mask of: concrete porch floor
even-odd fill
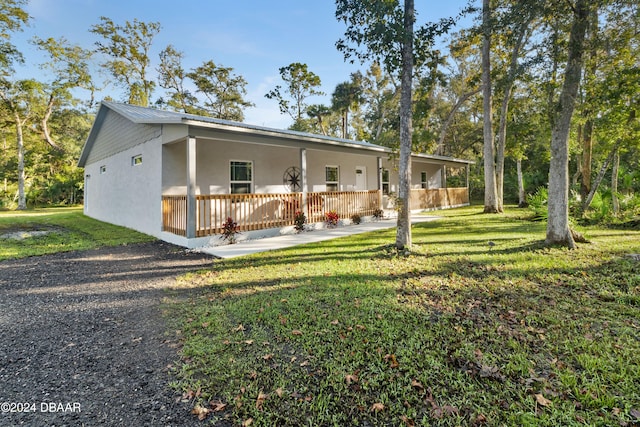
[[[255,253],[286,248],[302,244],[318,242],[361,233],[392,228],[396,228],[396,218],[390,218],[377,221],[364,222],[357,225],[349,225],[328,229],[326,228],[294,234],[290,234],[251,240],[247,240],[230,245],[203,247],[195,249],[199,252],[206,253],[219,258],[231,258],[249,255]],[[435,216],[417,215],[415,214],[411,216],[412,224],[436,220],[439,218]]]

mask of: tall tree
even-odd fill
[[[9,76],[13,70],[13,64],[16,62],[22,62],[23,58],[22,55],[11,42],[11,33],[22,30],[23,26],[28,24],[30,17],[24,9],[28,0],[0,0],[0,78],[5,78]]]
[[[535,28],[534,19],[540,15],[538,3],[534,2],[510,2],[507,6],[507,10],[500,18],[502,23],[500,27],[509,29],[503,37],[505,50],[505,64],[501,67],[504,69],[502,78],[498,80],[497,88],[501,90],[502,96],[499,113],[499,122],[496,134],[496,182],[498,210],[503,212],[504,206],[504,182],[505,160],[509,106],[516,85],[516,81],[522,72],[524,67],[520,61],[523,49]],[[522,199],[520,191],[519,198]]]
[[[585,35],[588,24],[590,0],[577,0],[572,6],[573,20],[569,37],[568,54],[562,89],[552,117],[551,160],[550,159],[548,194],[548,217],[546,237],[546,244],[558,244],[566,246],[571,249],[575,248],[575,242],[569,224],[569,138],[571,122],[575,106],[575,101],[580,83],[583,61]]]
[[[75,107],[80,102],[72,96],[74,90],[84,89],[90,92],[90,99],[93,99],[94,88],[89,68],[89,61],[92,56],[92,52],[77,45],[73,45],[63,38],[58,40],[51,38],[44,40],[36,37],[33,42],[41,50],[47,53],[50,59],[40,67],[51,72],[54,79],[45,88],[48,98],[43,110],[39,115],[39,129],[45,142],[55,149],[61,149],[52,136],[49,127],[49,121],[56,110],[60,110],[66,107]]]
[[[332,95],[332,109],[342,114],[342,138],[349,138],[349,133],[348,129],[349,127],[348,119],[350,109],[355,105],[360,103],[362,96],[362,77],[361,73],[351,73],[351,80],[344,82],[338,84],[335,89]]]
[[[363,62],[374,60],[384,65],[389,73],[400,73],[400,134],[398,214],[396,240],[395,245],[397,249],[411,248],[412,241],[411,237],[410,208],[412,128],[412,89],[414,65],[423,63],[433,46],[435,37],[447,31],[455,23],[455,19],[446,19],[437,24],[428,23],[420,27],[414,32],[415,15],[414,0],[405,0],[402,6],[398,0],[336,0],[336,18],[346,24],[345,38],[337,41],[336,47],[345,55],[345,59],[357,59]]]
[[[111,19],[103,16],[100,24],[93,25],[89,31],[100,36],[105,40],[96,42],[97,51],[104,54],[110,58],[103,65],[126,91],[129,104],[147,106],[155,87],[155,81],[149,78],[148,73],[150,62],[149,52],[154,38],[159,32],[161,28],[160,23],[156,22],[145,23],[134,18],[133,22],[126,21],[124,25],[115,24]]]
[[[286,84],[284,88],[280,85],[278,85],[264,96],[269,99],[274,99],[278,101],[279,108],[282,114],[287,114],[294,120],[293,129],[302,124],[303,116],[307,109],[308,105],[306,101],[308,97],[318,95],[324,95],[324,93],[318,89],[321,85],[320,77],[308,70],[307,64],[297,63],[291,63],[289,66],[279,68],[281,78]]]
[[[182,60],[184,56],[183,52],[177,50],[172,45],[168,45],[160,54],[160,63],[157,70],[159,75],[159,85],[168,91],[169,98],[165,103],[172,109],[186,113],[200,114],[198,106],[198,100],[185,86],[185,81],[187,77],[187,73],[182,65]]]
[[[361,139],[365,139],[381,145],[392,147],[397,147],[399,118],[399,87],[394,81],[393,77],[388,73],[383,70],[379,63],[373,62],[368,70],[362,80],[362,101],[365,112],[364,116],[366,128],[365,135],[362,135]]]
[[[37,105],[42,98],[42,86],[39,82],[30,79],[13,82],[5,80],[0,82],[0,104],[1,110],[7,111],[8,119],[15,130],[18,161],[17,165],[18,179],[18,210],[26,210],[25,170],[25,131],[28,127],[28,125],[33,116],[33,107]]]
[[[325,124],[325,118],[331,114],[331,110],[328,106],[320,104],[312,104],[307,109],[307,115],[312,118],[316,118],[319,128],[323,135],[328,135],[327,130]]]
[[[233,68],[217,65],[212,61],[206,61],[200,66],[188,73],[187,77],[193,81],[197,88],[197,92],[202,94],[206,99],[204,105],[204,109],[212,116],[216,118],[228,120],[242,121],[244,117],[243,109],[255,105],[245,100],[243,95],[246,95],[246,80],[241,76],[236,75],[232,73]]]
[[[483,0],[482,17],[482,83],[483,105],[483,129],[484,151],[484,213],[495,213],[500,212],[498,199],[496,179],[495,150],[493,128],[492,94],[490,52],[491,46],[491,13],[490,0]]]

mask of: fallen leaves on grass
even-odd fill
[[[196,405],[192,410],[192,414],[197,416],[200,421],[204,420],[208,415],[211,410],[200,405]]]
[[[302,331],[295,329],[297,330],[292,330],[291,334],[297,336],[299,336],[303,334]]]
[[[542,394],[535,394],[535,399],[538,404],[545,407],[550,406],[552,402],[544,397]]]
[[[404,415],[402,415],[401,417],[400,415],[400,420],[404,422],[405,425],[409,427],[413,427],[415,426],[415,422],[411,419]]]
[[[372,405],[371,410],[373,412],[380,412],[384,410],[385,408],[384,404],[380,403],[381,402],[377,402]]]
[[[256,400],[256,409],[261,411],[263,408],[264,401],[267,399],[268,395],[260,391]]]
[[[357,383],[358,381],[358,376],[356,375],[348,374],[346,375],[345,376],[345,380],[347,384],[347,385],[351,385],[351,383]]]
[[[396,358],[395,354],[387,354],[384,356],[384,360],[388,362],[389,362],[389,367],[392,368],[396,368],[400,365],[399,364]]]
[[[214,412],[220,412],[225,410],[227,406],[227,404],[220,401],[212,401],[210,402],[211,410]]]

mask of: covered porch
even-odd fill
[[[391,157],[389,149],[361,142],[317,140],[317,136],[295,134],[296,138],[258,134],[243,134],[241,139],[234,134],[200,130],[197,137],[178,138],[162,146],[162,199],[161,203],[162,231],[188,240],[205,238],[222,234],[225,221],[230,218],[237,223],[240,232],[281,229],[295,225],[296,212],[304,213],[307,223],[322,223],[327,212],[335,212],[341,220],[349,221],[355,214],[363,218],[372,216],[379,211],[394,212],[398,183],[397,165]],[[468,162],[455,159],[423,155],[413,155],[411,210],[424,210],[446,208],[468,204]],[[455,188],[446,188],[447,175],[455,170],[460,179],[454,180]]]
[[[293,226],[295,222],[295,216],[298,211],[304,213],[309,223],[324,222],[326,212],[336,212],[341,219],[350,219],[355,215],[362,217],[373,216],[375,212],[382,208],[383,195],[381,190],[361,191],[290,193],[260,194],[215,194],[195,196],[195,207],[194,230],[188,230],[189,219],[186,196],[165,195],[162,199],[162,208],[163,230],[186,238],[192,232],[193,237],[204,237],[222,234],[222,226],[228,217],[236,221],[241,232]],[[469,193],[466,187],[458,188],[412,189],[410,205],[412,210],[431,210],[463,206],[469,204]]]

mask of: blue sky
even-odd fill
[[[162,30],[154,40],[151,55],[154,70],[158,60],[158,53],[170,43],[185,54],[183,65],[186,69],[198,66],[205,61],[212,60],[217,64],[234,68],[234,72],[247,79],[247,99],[257,105],[245,111],[245,122],[253,124],[284,129],[291,124],[290,118],[279,113],[276,101],[265,99],[264,94],[281,82],[278,69],[293,62],[307,63],[309,69],[321,78],[323,91],[328,95],[309,99],[314,103],[330,103],[330,94],[338,83],[348,80],[350,73],[363,68],[358,64],[346,63],[334,43],[344,34],[345,25],[335,20],[335,3],[330,0],[238,0],[234,1],[210,0],[172,0],[30,0],[27,10],[33,18],[30,28],[13,36],[13,41],[25,55],[27,65],[18,69],[20,76],[43,78],[41,70],[36,66],[44,60],[27,41],[35,35],[43,38],[64,36],[69,41],[90,49],[99,37],[89,32],[90,26],[100,23],[100,16],[106,16],[118,24],[135,19],[147,22],[154,21],[161,22]],[[455,15],[466,4],[466,0],[432,1],[417,0],[418,22],[434,21],[446,16]],[[122,99],[121,91],[116,87],[110,86],[102,93],[118,100]],[[162,89],[156,89],[153,99],[160,95]]]

